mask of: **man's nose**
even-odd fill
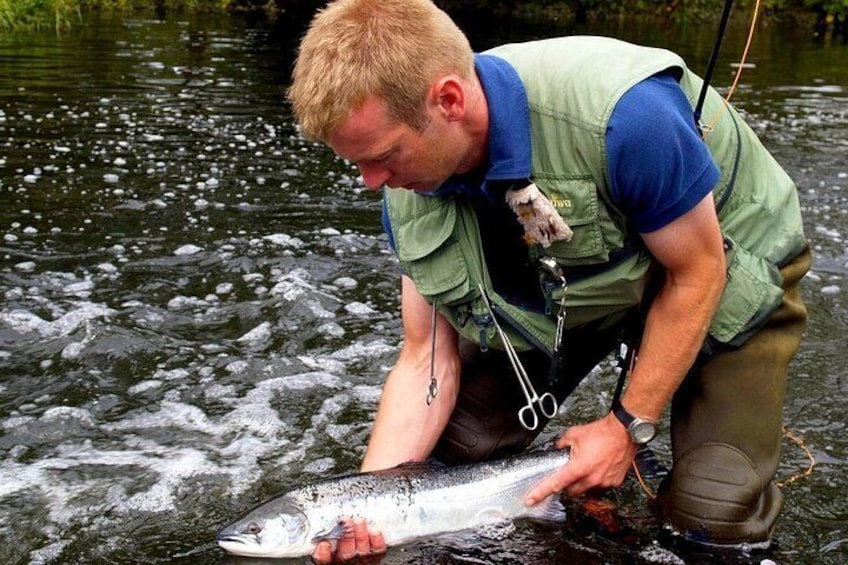
[[[391,176],[391,171],[382,163],[361,163],[357,164],[364,183],[368,189],[374,191],[379,190],[384,186]]]

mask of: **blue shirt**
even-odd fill
[[[626,214],[637,232],[647,233],[661,228],[688,212],[709,193],[720,178],[720,172],[695,127],[692,108],[673,76],[662,72],[638,83],[620,98],[611,115],[606,134],[611,199]],[[528,104],[525,91],[516,71],[508,62],[495,56],[480,54],[475,56],[475,67],[487,99],[489,111],[489,160],[482,174],[455,175],[430,195],[438,195],[455,192],[483,196],[492,201],[491,182],[500,180],[529,178],[531,171],[531,142]],[[393,249],[394,245],[384,197],[383,206],[383,223]]]

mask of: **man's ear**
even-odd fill
[[[457,121],[464,118],[466,110],[466,100],[467,102],[465,87],[457,75],[446,75],[434,83],[428,94],[428,104],[438,112],[442,114],[448,121]]]

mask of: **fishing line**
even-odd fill
[[[747,38],[733,81],[726,96],[722,98],[723,104],[715,114],[709,123],[705,125],[700,122],[701,112],[707,90],[717,57],[718,51],[728,20],[732,0],[728,0],[725,4],[719,31],[710,61],[704,79],[704,84],[695,111],[695,120],[704,137],[713,131],[715,125],[728,106],[731,99],[736,90],[747,60],[760,12],[761,0],[756,0]],[[797,436],[784,426],[782,430],[785,437],[798,445],[805,453],[809,461],[807,469],[791,476],[785,480],[775,482],[778,487],[782,488],[812,474],[817,461],[803,439]],[[643,491],[650,500],[656,499],[656,494],[650,487],[642,476],[635,459],[631,464],[636,478]]]
[[[744,68],[746,68],[746,63],[759,17],[761,4],[761,0],[756,0],[745,46],[733,81],[727,94],[723,99],[722,107],[717,111],[708,125],[702,127],[702,133],[704,137],[713,130],[715,125],[722,114],[727,108],[732,97],[736,90]],[[809,461],[807,469],[791,476],[785,480],[776,482],[777,486],[782,488],[812,474],[816,464],[815,458],[803,439],[797,436],[784,426],[783,431],[784,436],[798,445],[805,453]],[[648,496],[652,499],[656,496],[647,486],[640,475],[634,460],[634,468],[637,478]],[[727,0],[726,11],[731,2]]]
[[[785,425],[782,429],[784,437],[792,441],[802,449],[806,455],[809,461],[807,468],[803,471],[794,474],[785,480],[775,481],[776,486],[783,488],[790,485],[803,478],[811,476],[814,470],[816,464],[816,460],[804,439],[792,433]],[[632,468],[635,476],[640,486],[647,497],[651,500],[655,500],[657,496],[642,475],[635,460],[632,463]]]
[[[783,429],[784,436],[797,444],[805,453],[809,460],[809,464],[806,470],[802,472],[793,475],[787,479],[776,483],[778,487],[782,488],[791,484],[804,477],[810,476],[812,473],[816,464],[815,458],[803,439],[797,436],[784,426]]]

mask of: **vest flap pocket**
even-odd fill
[[[557,211],[574,232],[571,241],[555,241],[546,251],[565,264],[588,264],[606,261],[609,255],[607,246],[604,239],[602,225],[609,221],[608,215],[600,210],[598,193],[594,182],[591,178],[567,179],[542,177],[535,179],[538,185],[546,194]]]
[[[727,271],[726,285],[710,327],[710,335],[721,343],[736,345],[743,343],[748,337],[762,326],[780,304],[783,296],[782,277],[776,267],[739,246],[732,240],[725,236]]]
[[[398,257],[401,262],[414,261],[427,256],[433,252],[452,235],[457,217],[456,206],[439,206],[430,209],[416,217],[414,221],[405,222],[397,226],[394,236],[398,243]]]
[[[446,305],[467,297],[470,289],[467,268],[454,231],[458,217],[455,205],[434,206],[411,221],[399,225],[395,234],[399,259],[407,273],[414,281],[419,292],[429,299],[435,299],[438,304]]]

